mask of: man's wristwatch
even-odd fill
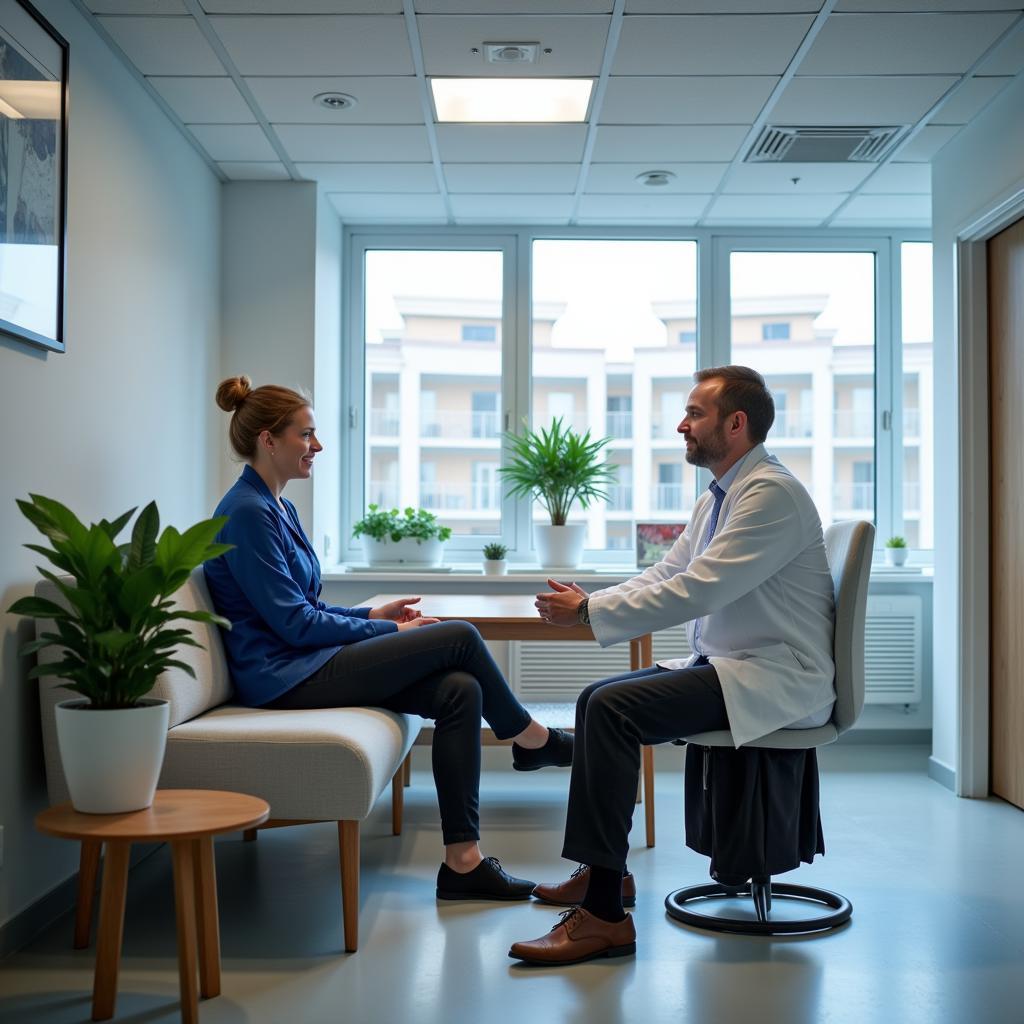
[[[590,617],[588,605],[589,603],[589,598],[585,597],[577,607],[577,619],[580,624],[588,625],[590,622]]]

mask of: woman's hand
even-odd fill
[[[422,617],[421,611],[410,606],[421,601],[421,596],[406,598],[402,598],[377,607],[372,609],[369,614],[369,619],[385,619],[401,623],[411,622]]]
[[[438,623],[440,620],[436,618],[422,616],[417,613],[417,617],[409,620],[398,622],[398,631],[404,631],[410,629],[414,629],[423,626]]]
[[[577,610],[583,599],[587,596],[585,591],[575,583],[565,584],[549,578],[548,585],[552,588],[552,592],[537,595],[535,605],[541,618],[554,625],[570,626],[578,624]]]

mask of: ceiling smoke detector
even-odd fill
[[[668,185],[676,176],[673,172],[665,170],[649,170],[637,175],[635,180],[642,185],[654,187],[662,187]]]
[[[336,111],[349,110],[357,104],[357,99],[348,94],[333,92],[326,92],[313,96],[313,102],[330,110]]]
[[[540,43],[483,43],[483,49],[486,62],[494,64],[536,64]]]

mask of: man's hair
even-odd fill
[[[692,376],[697,383],[713,380],[720,380],[722,385],[717,397],[720,419],[739,411],[746,413],[750,439],[755,443],[763,443],[774,422],[775,412],[774,401],[762,375],[752,368],[738,365],[729,365],[698,370]]]

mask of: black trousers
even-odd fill
[[[729,727],[718,673],[704,658],[693,666],[676,671],[654,667],[595,682],[582,692],[576,704],[575,744],[562,857],[587,864],[620,871],[625,867],[641,761],[640,745],[653,745],[698,732]]]
[[[481,717],[486,720],[500,740],[522,733],[532,719],[516,699],[476,628],[468,622],[448,621],[370,638],[344,647],[315,674],[266,706],[287,709],[374,706],[435,720],[432,763],[445,845],[479,839],[479,785],[481,758]]]

